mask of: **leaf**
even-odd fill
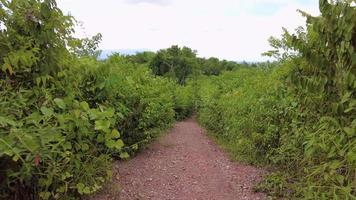
[[[12,158],[13,161],[16,162],[20,159],[20,157],[16,155],[15,154]]]
[[[89,150],[89,145],[84,143],[84,144],[81,145],[81,149],[82,151],[86,151]]]
[[[11,65],[6,62],[5,62],[2,67],[2,70],[5,72],[7,69],[9,73],[11,76],[13,73],[13,69]]]
[[[354,107],[351,107],[347,108],[345,111],[344,109],[344,113],[348,113],[352,111],[353,109],[354,111]]]
[[[46,200],[50,198],[51,194],[51,193],[47,191],[48,192],[40,192],[39,194],[40,198]]]
[[[335,160],[333,161],[329,164],[329,167],[334,170],[339,168],[340,166],[341,168],[342,163],[340,161],[336,160]]]
[[[348,137],[353,137],[355,133],[355,129],[353,128],[348,127],[344,127],[343,129],[345,133],[346,133]]]
[[[99,110],[95,109],[90,109],[89,112],[90,119],[93,120],[100,119],[101,118],[101,114],[102,114]]]
[[[14,74],[13,73],[13,69],[11,65],[8,65],[7,69],[8,69],[10,75]]]
[[[114,116],[115,110],[112,108],[110,108],[104,112],[105,114],[104,115],[108,118],[110,118]]]
[[[54,101],[58,107],[64,110],[65,108],[66,110],[66,105],[64,101],[63,100],[59,98],[55,98]]]
[[[91,192],[91,191],[89,187],[85,187],[83,190],[83,194],[90,194]]]
[[[111,136],[110,134],[111,138],[111,139],[115,139],[120,138],[120,133],[115,129],[114,128],[111,132]]]
[[[17,123],[13,120],[7,117],[0,116],[0,125],[4,126],[9,125],[13,126],[17,126]]]
[[[107,120],[98,120],[96,121],[95,122],[95,130],[99,130],[106,131],[108,130],[110,126],[110,122]]]
[[[97,141],[100,143],[104,142],[105,139],[103,135],[101,134],[100,133],[97,137]]]
[[[78,118],[80,117],[81,113],[82,112],[78,109],[75,109],[72,111],[75,117]]]
[[[40,108],[42,109],[40,109],[42,113],[45,117],[49,117],[53,116],[54,112],[52,108],[42,107]]]
[[[41,82],[41,78],[39,77],[37,78],[36,79],[36,85],[39,86],[40,86]]]
[[[120,153],[120,158],[122,159],[126,159],[130,157],[128,153],[127,152],[124,152]]]
[[[50,134],[43,134],[39,137],[41,141],[41,143],[46,144],[50,143],[51,142],[61,142],[65,141],[65,137],[59,132],[57,132],[57,130],[50,129]]]
[[[43,118],[43,114],[42,116],[39,112],[33,112],[32,114],[25,118],[26,122],[24,123],[29,124],[33,124],[37,126]]]
[[[63,149],[66,150],[71,150],[72,148],[72,144],[68,141],[63,144]]]
[[[335,175],[337,180],[339,183],[340,184],[342,185],[344,183],[345,177],[341,175],[337,174]]]
[[[39,149],[39,145],[35,138],[33,136],[26,134],[21,134],[17,135],[17,136],[20,141],[29,151],[34,152],[38,149]]]
[[[355,163],[356,159],[356,153],[352,151],[351,151],[347,154],[347,158],[348,162],[353,163]]]
[[[78,193],[83,194],[83,189],[84,191],[85,185],[82,183],[78,183],[76,186],[76,187],[78,191]]]
[[[140,149],[139,148],[138,144],[135,144],[131,145],[132,150],[136,151],[136,150]]]
[[[341,103],[344,103],[350,100],[350,96],[352,95],[352,92],[348,92],[344,94],[342,98]]]
[[[116,145],[115,141],[113,140],[106,140],[105,144],[108,148],[113,149]]]
[[[84,110],[87,111],[91,108],[89,108],[89,104],[86,102],[84,101],[80,103],[80,107]]]
[[[125,146],[124,145],[124,144],[122,140],[120,139],[118,139],[115,143],[115,148],[120,149]]]

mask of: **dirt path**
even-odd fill
[[[94,198],[95,200],[109,199],[132,200],[138,199],[166,200],[230,200],[247,199],[256,200],[265,198],[264,194],[257,194],[252,192],[252,187],[261,177],[264,172],[260,169],[231,162],[222,150],[204,134],[204,130],[200,127],[194,119],[189,119],[185,121],[176,123],[172,130],[155,142],[147,149],[136,157],[126,162],[118,162],[115,167],[117,171],[117,180],[115,184],[121,185],[121,192],[115,196],[106,191]]]

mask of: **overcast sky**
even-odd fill
[[[239,61],[259,61],[267,59],[261,56],[262,52],[270,49],[267,40],[271,36],[280,36],[282,27],[292,30],[298,26],[305,24],[305,19],[295,10],[300,9],[315,15],[319,14],[318,7],[318,0],[58,0],[59,5],[65,13],[73,15],[77,20],[83,23],[84,30],[77,27],[79,36],[91,36],[99,32],[103,34],[103,40],[99,48],[106,50],[129,49],[148,49],[154,51],[174,45],[187,46],[198,51],[200,57],[209,57],[213,56],[218,58]]]

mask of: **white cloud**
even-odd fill
[[[296,12],[298,8],[313,14],[318,14],[318,0],[311,0],[306,4],[298,3],[302,0],[203,0],[173,0],[169,2],[162,0],[132,0],[137,4],[127,3],[128,0],[58,0],[60,7],[75,16],[77,20],[83,21],[87,35],[92,35],[98,32],[103,33],[102,49],[147,49],[156,50],[169,47],[174,44],[185,45],[197,50],[200,56],[208,57],[213,56],[226,59],[254,61],[262,59],[260,54],[269,49],[267,39],[271,36],[280,36],[282,26],[292,30],[299,25],[305,25],[305,20]],[[267,14],[259,15],[260,9],[272,9]]]

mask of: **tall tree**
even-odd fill
[[[183,85],[189,75],[191,75],[198,64],[197,62],[196,51],[186,47],[181,48],[175,45],[167,49],[160,50],[153,59],[150,66],[154,74],[161,76],[168,76],[174,78],[178,83]]]

